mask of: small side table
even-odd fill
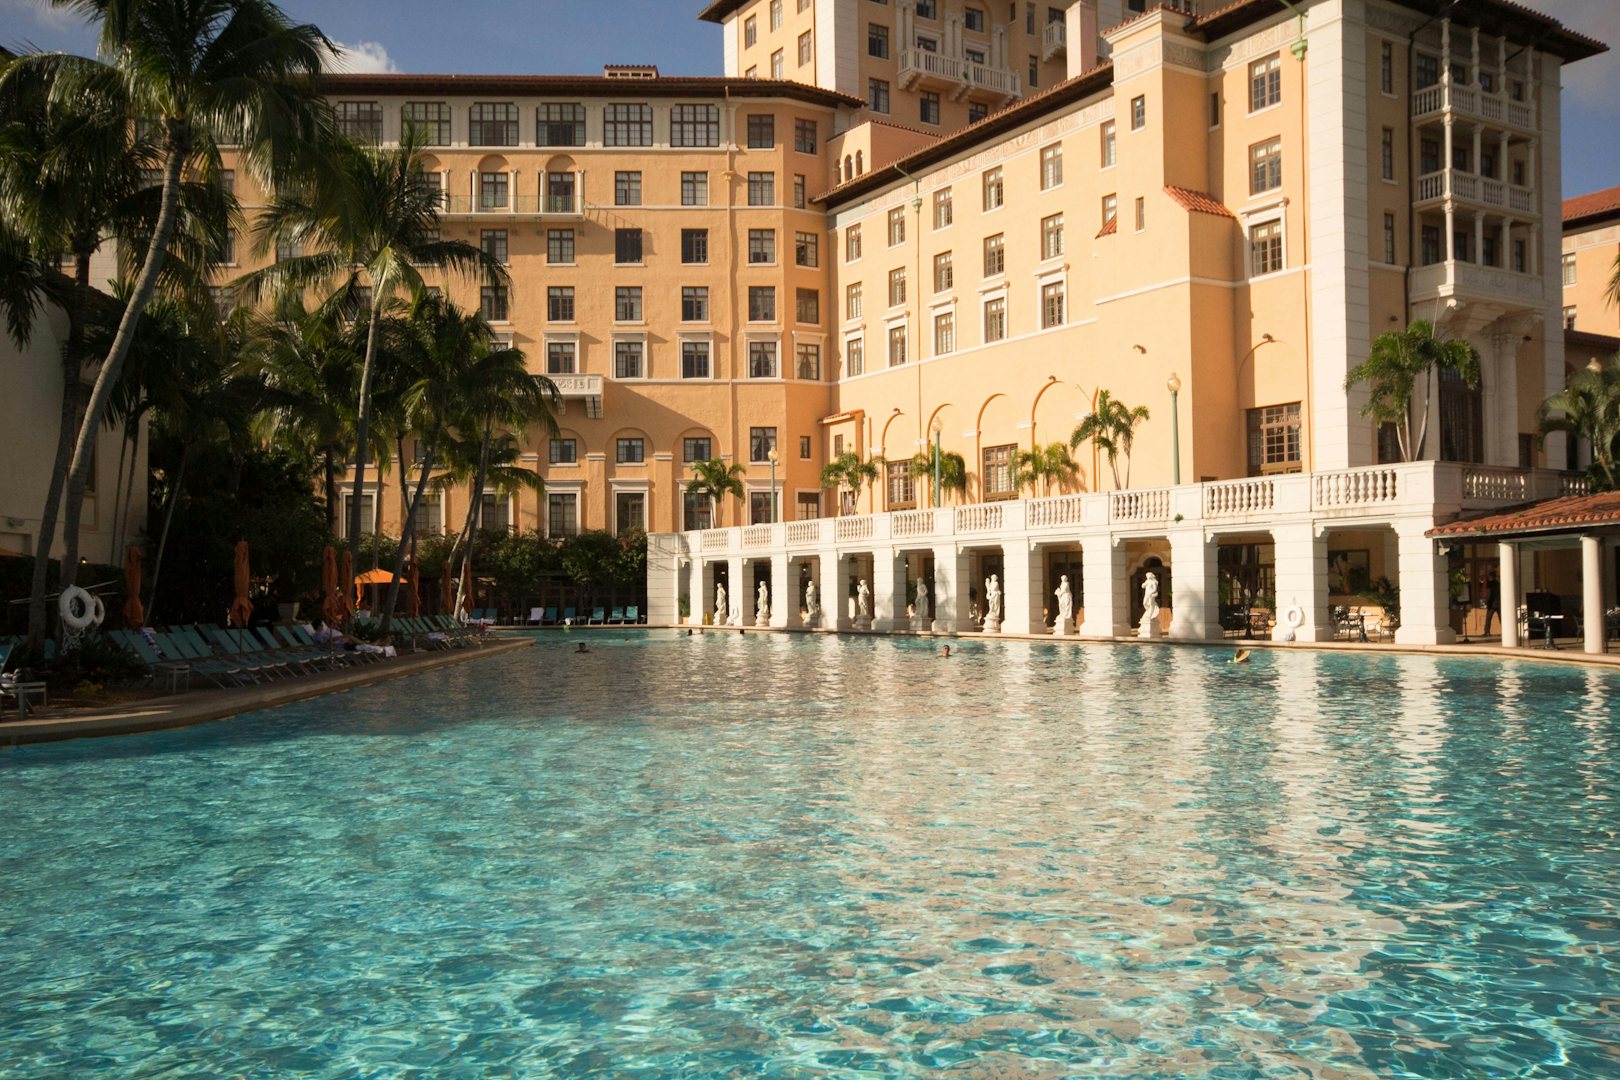
[[[191,669],[189,662],[162,661],[152,666],[152,681],[155,687],[160,679],[164,681],[168,692],[173,693],[189,689]]]
[[[32,681],[30,682],[16,682],[6,688],[6,694],[15,700],[19,721],[28,719],[30,700],[37,697],[39,709],[48,707],[47,684],[42,681]]]

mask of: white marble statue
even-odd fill
[[[1054,626],[1054,634],[1060,636],[1068,635],[1072,629],[1074,607],[1072,590],[1067,575],[1061,575],[1059,586],[1054,592],[1057,603],[1057,620]]]
[[[806,617],[807,621],[813,622],[819,617],[820,609],[817,585],[813,579],[806,584],[805,595]]]
[[[856,600],[856,628],[861,629],[871,629],[871,592],[865,579],[859,579]]]
[[[727,593],[723,583],[717,583],[715,592],[713,621],[715,625],[725,625],[729,620],[729,610],[727,602]]]
[[[1002,595],[997,575],[992,574],[985,581],[985,595],[986,609],[983,624],[983,631],[989,633],[998,633],[1001,627]]]
[[[769,592],[767,582],[761,581],[758,586],[756,604],[756,626],[768,626],[770,621]]]
[[[1139,637],[1150,638],[1157,636],[1160,607],[1158,602],[1159,588],[1158,579],[1155,573],[1147,572],[1143,585],[1143,602],[1144,612],[1139,627]]]
[[[929,595],[925,579],[919,578],[916,587],[913,615],[917,620],[927,620],[929,616]]]

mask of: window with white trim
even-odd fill
[[[850,321],[862,317],[863,303],[863,294],[862,283],[856,282],[846,286],[846,309],[845,318]]]
[[[986,299],[983,304],[984,342],[991,343],[1002,340],[1007,337],[1007,309],[1005,296],[997,296]]]
[[[1249,230],[1252,276],[1259,276],[1280,271],[1284,264],[1282,226],[1280,219],[1252,225]]]
[[[1046,190],[1059,186],[1063,180],[1062,143],[1042,148],[1040,157],[1041,189]]]
[[[934,355],[944,355],[954,352],[956,348],[956,339],[954,311],[948,310],[937,313],[934,317]]]
[[[1041,285],[1042,329],[1048,329],[1062,326],[1065,320],[1065,284],[1061,279]]]
[[[890,327],[888,331],[888,363],[890,367],[902,365],[907,362],[907,335],[905,323],[899,323]]]
[[[1043,218],[1041,222],[1041,248],[1043,260],[1059,258],[1064,254],[1064,228],[1063,215],[1059,213]]]
[[[1281,65],[1280,54],[1273,54],[1249,65],[1249,108],[1251,112],[1280,103],[1281,97]]]

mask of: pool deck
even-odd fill
[[[51,741],[132,734],[197,725],[341,691],[362,687],[531,647],[533,638],[496,636],[481,647],[409,654],[383,662],[239,688],[191,691],[107,708],[66,711],[47,710],[40,718],[17,721],[9,718],[0,724],[0,748]]]

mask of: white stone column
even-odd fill
[[[754,564],[756,560],[743,558],[733,558],[732,563],[734,569],[731,603],[733,608],[740,611],[740,620],[737,625],[744,627],[752,627],[755,621],[756,603],[754,580]]]
[[[734,625],[731,619],[731,612],[740,611],[743,597],[749,590],[745,580],[745,569],[746,561],[740,557],[732,557],[727,560],[728,565],[727,584],[727,612],[718,614],[716,620],[717,625],[728,626]]]
[[[1203,529],[1179,529],[1170,533],[1171,617],[1169,638],[1183,640],[1207,640],[1220,638],[1217,558],[1219,545],[1205,538]]]
[[[687,622],[692,626],[703,626],[704,614],[712,603],[713,596],[710,565],[700,554],[694,554],[691,561],[688,579],[689,605]]]
[[[971,586],[971,558],[967,551],[953,545],[934,548],[934,578],[931,592],[933,597],[934,615],[933,631],[937,633],[963,632],[970,629],[968,591]]]
[[[798,584],[798,561],[780,552],[773,556],[770,590],[770,616],[769,625],[776,629],[800,626]]]
[[[1040,620],[1041,606],[1040,602],[1041,576],[1038,569],[1039,548],[1032,549],[1026,540],[1003,542],[1003,631],[1007,633],[1022,634],[1043,632]]]
[[[1583,610],[1584,614],[1584,647],[1587,654],[1601,654],[1606,652],[1604,569],[1604,543],[1601,537],[1588,535],[1581,537]]]
[[[1503,542],[1498,544],[1499,552],[1499,579],[1498,583],[1500,628],[1502,646],[1510,648],[1519,647],[1520,641],[1517,620],[1517,609],[1520,601],[1518,555],[1517,548],[1511,543]]]
[[[1394,639],[1401,644],[1447,644],[1455,642],[1456,636],[1449,624],[1449,587],[1446,557],[1439,553],[1437,544],[1424,534],[1430,523],[1420,519],[1397,524],[1399,560],[1400,622]]]
[[[851,560],[849,555],[840,553],[833,549],[828,549],[821,552],[818,560],[822,569],[818,586],[821,592],[821,604],[823,611],[822,625],[827,628],[841,631],[850,629],[853,625],[849,612]]]
[[[1327,537],[1318,535],[1314,526],[1308,523],[1272,528],[1275,546],[1276,596],[1274,640],[1286,640],[1290,629],[1296,641],[1320,641],[1332,639],[1332,625],[1328,604]],[[1288,613],[1297,606],[1304,619],[1296,629],[1289,626]]]
[[[646,614],[649,624],[675,625],[679,623],[678,606],[684,580],[680,535],[664,534],[648,538],[648,581]]]
[[[905,621],[905,572],[903,556],[892,549],[878,549],[873,553],[874,563],[873,580],[870,585],[873,599],[873,630],[886,632],[901,628]]]
[[[1128,592],[1129,581],[1126,569],[1126,554],[1123,544],[1116,544],[1109,535],[1083,537],[1082,573],[1083,583],[1081,635],[1092,637],[1114,637],[1127,635],[1130,606]]]

